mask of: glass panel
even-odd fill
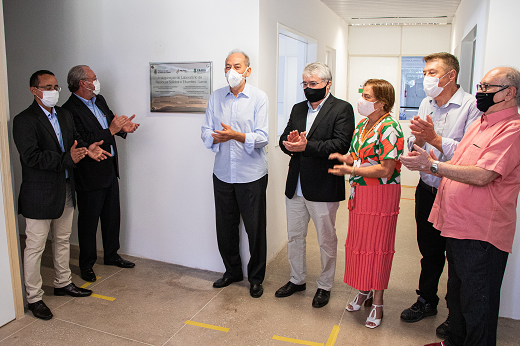
[[[422,100],[426,97],[423,88],[423,80],[424,78],[423,71],[425,64],[422,59],[422,57],[402,57],[401,64],[401,90],[399,120],[409,120],[418,114],[418,110]]]

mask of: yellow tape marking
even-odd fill
[[[328,340],[325,346],[334,346],[335,343],[340,330],[340,326],[336,325],[333,328]]]
[[[110,301],[114,301],[116,298],[100,295],[92,293],[91,296],[92,297],[103,299]]]
[[[221,327],[203,323],[196,322],[188,320],[184,323],[191,325],[205,328],[210,329],[226,332],[230,331],[229,330],[229,328]]]
[[[274,335],[272,339],[277,340],[293,343],[297,344],[313,346],[324,346],[324,344],[323,343],[319,343],[302,340],[284,337]]]
[[[85,288],[94,283],[92,282],[87,282],[81,286],[79,287],[81,288]],[[100,279],[101,277],[96,276],[97,279]]]

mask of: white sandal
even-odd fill
[[[365,306],[369,306],[372,304],[373,298],[373,294],[371,289],[368,293],[363,293],[359,291],[353,301],[349,303],[346,307],[346,310],[350,312],[358,311],[363,303]],[[361,303],[362,304],[358,304],[359,301],[360,303],[361,297],[365,297]],[[351,308],[348,307],[350,306]]]
[[[382,317],[383,317],[383,310],[381,313],[381,318],[377,319],[376,318],[377,313],[376,308],[381,307],[382,309],[383,305],[376,305],[372,304],[372,309],[366,321],[365,326],[368,328],[374,329],[380,325]],[[375,325],[368,325],[369,322],[373,323]]]

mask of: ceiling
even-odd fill
[[[446,24],[451,22],[461,0],[320,0],[328,7],[348,23],[354,25],[363,25],[371,24],[375,25],[404,24]]]

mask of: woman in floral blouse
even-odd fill
[[[364,84],[362,96],[358,102],[358,113],[366,117],[358,124],[353,137],[349,153],[345,155],[337,153],[330,155],[331,159],[335,158],[346,164],[334,166],[329,172],[336,175],[350,174],[351,195],[349,201],[349,227],[345,246],[346,256],[344,282],[359,291],[353,301],[346,306],[347,311],[358,311],[364,302],[366,307],[373,301],[372,308],[364,326],[375,329],[380,324],[383,313],[383,294],[388,285],[394,250],[397,217],[399,212],[400,188],[400,172],[401,164],[398,157],[403,153],[404,139],[400,124],[389,115],[395,100],[394,88],[386,80],[370,79]]]

